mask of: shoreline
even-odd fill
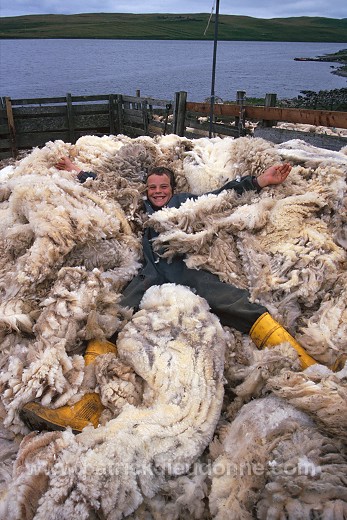
[[[318,56],[313,58],[307,57],[298,57],[293,59],[296,61],[306,61],[325,62],[336,63],[340,65],[336,67],[330,66],[335,69],[330,72],[333,74],[342,77],[347,77],[347,49],[343,49],[333,54],[329,54],[322,56]]]

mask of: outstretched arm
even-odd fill
[[[75,172],[79,173],[83,170],[80,168],[71,161],[69,157],[65,156],[64,156],[55,164],[56,168],[60,170],[73,171],[77,171]]]
[[[291,171],[291,165],[287,163],[284,164],[275,165],[268,168],[260,175],[258,177],[247,175],[238,180],[233,180],[228,182],[220,188],[208,193],[218,194],[225,190],[231,189],[240,194],[244,193],[246,191],[255,190],[259,191],[266,186],[283,183]]]
[[[268,168],[260,175],[256,179],[259,186],[261,188],[271,185],[275,185],[280,184],[286,179],[290,172],[292,167],[287,163],[283,163],[285,164],[275,165]]]
[[[77,179],[82,183],[83,183],[89,178],[95,179],[96,178],[96,174],[92,172],[86,172],[84,171],[72,162],[69,157],[65,156],[64,156],[55,164],[56,168],[60,170],[64,170],[73,172],[74,170],[77,174]]]

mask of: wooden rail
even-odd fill
[[[268,107],[243,105],[244,113],[245,118],[251,120],[269,120],[308,124],[319,126],[342,128],[347,129],[347,113],[345,112],[319,110],[297,109],[273,107]],[[231,117],[239,116],[240,112],[240,106],[235,104],[215,104],[214,111],[215,116],[226,116]],[[199,103],[187,102],[186,107],[186,111],[198,113],[202,115],[209,115],[210,108],[210,104],[204,103]]]

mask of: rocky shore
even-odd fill
[[[327,54],[322,56],[318,56],[313,58],[299,57],[293,59],[299,61],[314,61],[329,62],[338,63],[338,66],[332,66],[332,74],[339,75],[337,76],[347,77],[347,49],[343,49],[333,54]]]

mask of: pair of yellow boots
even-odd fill
[[[104,408],[97,393],[91,393],[83,396],[82,399],[72,406],[67,405],[56,409],[52,409],[46,408],[39,404],[34,402],[26,404],[20,412],[21,419],[33,430],[62,430],[69,426],[76,433],[80,432],[86,425],[91,424],[96,428],[99,424],[99,419]],[[259,349],[266,347],[272,347],[287,341],[294,347],[298,354],[300,359],[303,370],[316,362],[295,340],[280,324],[273,319],[269,313],[264,313],[254,324],[250,331],[250,337]],[[111,342],[94,340],[89,342],[84,356],[86,366],[94,361],[97,356],[111,352],[116,353],[116,346]]]

